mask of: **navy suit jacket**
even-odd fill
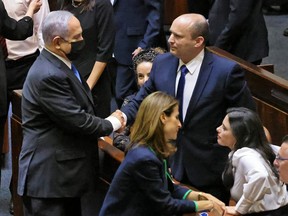
[[[193,201],[183,200],[183,198],[188,189],[181,186],[172,184],[166,174],[167,170],[163,161],[156,156],[148,147],[142,146],[140,147],[136,147],[128,152],[124,160],[119,167],[114,177],[104,201],[102,208],[100,212],[100,216],[117,215],[117,216],[121,215],[125,216],[132,215],[142,216],[157,215],[170,215],[187,213],[191,212],[195,212],[195,205]]]
[[[132,65],[132,52],[138,47],[145,49],[151,47],[159,46],[162,35],[164,40],[166,39],[162,30],[162,20],[163,0],[115,0],[113,7],[114,9],[114,19],[116,30],[115,43],[114,54],[116,59],[120,64],[127,65]]]
[[[183,124],[178,134],[177,143],[177,151],[171,159],[171,165],[172,173],[177,180],[181,181],[186,175],[191,185],[200,188],[212,186],[222,185],[221,175],[226,161],[229,150],[217,144],[217,137],[216,128],[221,125],[226,113],[227,108],[232,107],[244,106],[255,110],[255,104],[246,83],[244,79],[244,71],[235,63],[229,60],[215,55],[206,50],[194,91],[188,107],[187,113]],[[143,99],[149,94],[156,91],[163,91],[175,97],[175,88],[176,72],[180,60],[170,53],[158,55],[154,61],[149,80],[144,85],[139,91],[134,99],[121,110],[127,115],[128,123],[133,121],[139,106]]]
[[[269,51],[268,38],[268,33],[262,11],[262,0],[214,0],[209,13],[209,25],[210,37],[209,39],[210,45],[216,46],[229,52],[247,61],[252,62],[259,60],[267,56]]]
[[[87,84],[82,78],[82,84],[67,65],[51,53],[44,49],[34,63],[29,71],[23,88],[22,101],[22,109],[23,143],[19,158],[19,164],[18,193],[34,197],[46,198],[69,197],[79,197],[87,190],[91,189],[96,182],[98,171],[98,156],[97,137],[108,135],[113,131],[112,125],[109,121],[96,117],[91,93]]]

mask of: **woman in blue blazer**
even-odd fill
[[[167,215],[180,214],[198,211],[206,210],[210,211],[213,207],[215,202],[220,203],[208,193],[201,197],[201,193],[189,190],[188,188],[174,184],[167,168],[166,158],[175,152],[176,148],[173,143],[177,136],[177,133],[181,126],[179,119],[178,104],[177,100],[173,97],[161,92],[155,92],[147,97],[142,103],[140,107],[134,124],[131,133],[131,142],[127,149],[128,153],[117,171],[106,196],[99,216],[116,215]],[[206,200],[197,201],[203,198]],[[212,199],[208,201],[207,197]]]

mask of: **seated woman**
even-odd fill
[[[226,207],[227,213],[234,215],[243,215],[280,216],[288,216],[288,199],[286,187],[279,179],[278,173],[273,166],[273,162],[275,158],[275,154],[265,135],[264,129],[258,115],[249,109],[240,107],[228,109],[227,114],[223,121],[222,125],[217,128],[218,136],[218,143],[223,146],[227,146],[232,150],[229,155],[229,159],[223,174],[223,181],[225,186],[230,190],[232,199],[236,200],[236,206],[230,206]]]
[[[133,66],[134,72],[135,70],[137,84],[139,89],[140,89],[149,78],[153,62],[157,55],[160,54],[165,53],[164,49],[160,47],[155,47],[157,48],[150,48],[142,51],[137,54],[133,59]],[[130,132],[130,128],[128,125],[123,132],[114,134],[113,143],[114,146],[123,151],[124,151],[126,147],[129,143],[130,141],[129,136]],[[135,93],[126,97],[123,102],[122,107],[129,103],[135,96],[137,92],[135,92]]]
[[[171,143],[176,139],[178,130],[181,126],[178,116],[178,101],[173,97],[161,92],[155,92],[150,95],[141,103],[134,123],[131,130],[131,142],[127,148],[127,153],[124,160],[119,167],[114,177],[107,193],[102,207],[100,211],[100,216],[115,215],[135,215],[139,216],[156,215],[168,215],[188,213],[192,212],[205,210],[210,211],[216,203],[225,204],[210,195],[211,200],[197,200],[203,198],[199,192],[192,191],[185,187],[173,184],[172,179],[168,171],[166,159],[176,151],[176,147]]]

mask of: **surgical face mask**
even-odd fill
[[[78,58],[79,56],[82,52],[84,48],[85,44],[84,38],[83,40],[73,42],[69,42],[71,45],[71,49],[70,53],[66,54],[67,58],[72,61]]]

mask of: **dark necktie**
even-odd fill
[[[182,123],[184,119],[183,118],[183,99],[184,91],[185,81],[185,77],[186,75],[189,71],[186,66],[187,65],[182,65],[180,69],[181,73],[181,74],[178,84],[176,99],[177,98],[179,102],[179,117],[181,121],[182,119]]]
[[[79,72],[78,71],[75,66],[75,64],[74,66],[72,63],[71,68],[75,75],[81,83],[82,83]]]
[[[0,45],[2,48],[3,52],[3,56],[4,60],[7,58],[8,54],[6,43],[6,41],[4,37],[0,36]]]

